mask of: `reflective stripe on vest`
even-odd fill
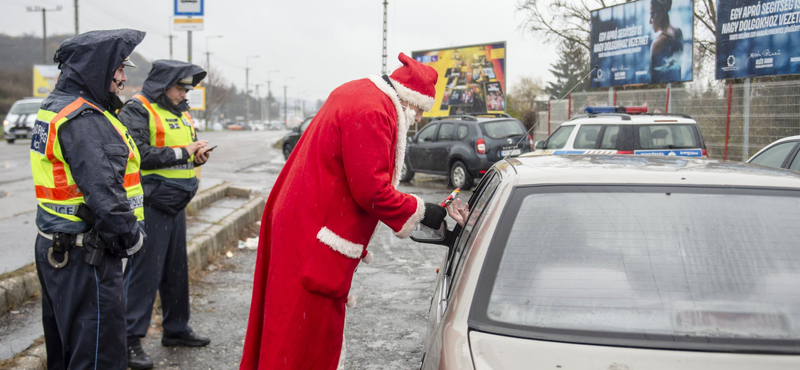
[[[180,117],[169,111],[161,107],[156,103],[151,103],[143,94],[138,94],[133,97],[140,101],[145,108],[149,113],[150,145],[159,148],[167,147],[174,148],[183,148],[195,141],[196,136],[192,119],[188,112],[184,112]],[[196,176],[194,168],[194,154],[188,158],[186,163],[170,167],[151,170],[142,170],[142,176],[157,175],[167,178],[174,179],[190,179]]]
[[[85,202],[83,195],[72,177],[69,165],[64,161],[62,149],[58,137],[58,129],[65,123],[84,110],[92,109],[102,113],[119,133],[128,150],[126,173],[122,184],[125,189],[129,203],[138,220],[144,220],[144,215],[141,199],[143,195],[139,170],[140,158],[138,150],[127,132],[127,128],[118,121],[110,112],[103,110],[82,98],[60,97],[55,99],[75,99],[56,112],[40,109],[33,130],[30,157],[36,197],[42,210],[74,222],[82,221],[74,215],[75,206]],[[59,100],[46,100],[45,104],[56,102]]]

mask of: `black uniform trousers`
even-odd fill
[[[57,269],[51,266],[47,259],[48,250],[52,245],[52,240],[37,236],[35,248],[35,261],[42,294],[42,319],[46,348],[48,369],[53,370],[114,369],[123,370],[127,369],[125,326],[125,300],[121,260],[107,252],[100,266],[91,266],[83,261],[84,253],[80,248],[74,248],[67,252],[69,261],[63,268]],[[54,253],[54,259],[61,262],[64,258],[63,254]]]
[[[125,278],[127,301],[126,319],[127,323],[127,345],[138,344],[140,339],[145,336],[150,323],[156,291],[160,293],[163,316],[162,326],[166,335],[180,334],[191,330],[188,324],[190,317],[190,309],[188,279],[188,265],[186,245],[186,221],[185,210],[173,215],[166,213],[144,204],[146,239],[139,255],[129,259],[125,269]]]

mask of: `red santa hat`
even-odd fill
[[[438,79],[438,73],[431,67],[420,63],[400,52],[398,59],[403,63],[403,66],[395,70],[389,77],[400,99],[404,100],[428,112],[433,106],[435,99],[435,85]]]

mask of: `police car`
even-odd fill
[[[687,115],[681,114],[647,114],[647,107],[639,106],[619,107],[585,107],[586,115],[577,116],[564,123],[544,141],[536,141],[534,155],[593,154],[626,154],[695,157],[708,157],[704,142],[696,122]]]

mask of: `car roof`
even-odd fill
[[[592,124],[644,124],[672,123],[683,124],[696,124],[696,121],[683,115],[661,115],[641,114],[594,114],[590,115],[583,115],[577,116],[561,125]]]
[[[38,102],[42,102],[44,99],[45,98],[33,97],[25,97],[27,98],[20,99],[15,102],[15,104],[20,103]]]
[[[619,155],[580,155],[534,156],[527,153],[518,157],[509,159],[497,165],[502,171],[509,171],[504,167],[512,167],[516,173],[514,177],[516,185],[575,184],[599,184],[603,185],[632,184],[695,185],[787,188],[800,189],[800,174],[784,170],[748,164],[724,162],[706,159]]]
[[[430,122],[433,123],[439,121],[443,122],[448,121],[457,121],[471,123],[482,123],[494,121],[504,121],[511,120],[520,122],[519,120],[513,117],[507,115],[505,116],[499,116],[489,117],[478,115],[452,115],[448,116],[433,117]],[[486,115],[492,115],[491,113]]]

